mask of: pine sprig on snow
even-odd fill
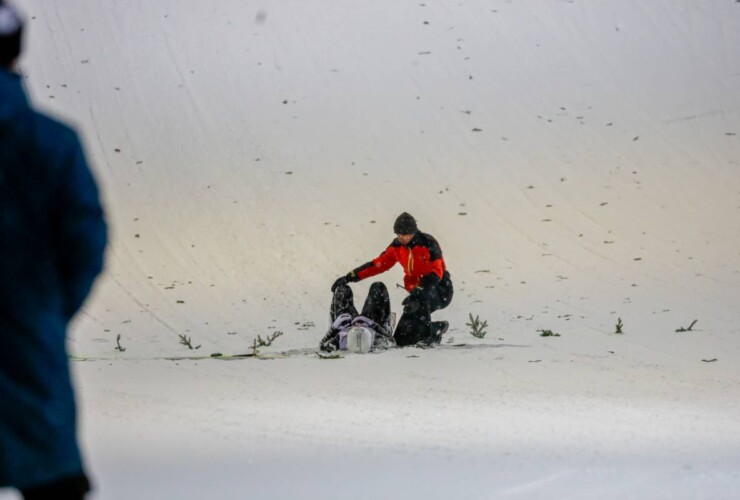
[[[481,339],[485,337],[486,333],[485,329],[488,325],[487,324],[487,320],[481,321],[477,315],[474,319],[472,313],[469,313],[470,322],[466,323],[466,326],[469,326],[471,329],[470,333],[475,337]]]
[[[125,352],[126,350],[126,348],[122,347],[120,343],[121,338],[121,334],[117,334],[116,342],[117,344],[115,348],[114,349],[120,352]]]
[[[618,321],[616,325],[615,326],[616,329],[615,333],[618,334],[623,334],[622,327],[624,326],[622,322],[621,318],[618,318]]]
[[[183,334],[181,334],[180,336],[179,334],[180,344],[185,346],[192,350],[196,350],[200,348],[201,344],[195,347],[194,348],[191,342],[191,338]]]
[[[266,340],[259,335],[253,340],[253,344],[250,348],[255,356],[259,353],[259,347],[265,347],[270,346],[276,338],[280,337],[284,333],[281,331],[275,331],[272,335],[268,335]]]
[[[679,333],[682,332],[688,332],[693,331],[694,324],[695,325],[698,321],[699,320],[694,320],[687,328],[681,327],[679,328],[674,331]]]
[[[551,330],[547,329],[542,329],[544,330],[538,330],[539,333],[540,331],[540,336],[543,337],[558,337],[562,336],[558,333],[555,333]]]

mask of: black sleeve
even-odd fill
[[[357,277],[359,273],[360,272],[371,267],[374,265],[372,261],[370,261],[352,270],[350,273]]]
[[[430,261],[434,261],[443,257],[441,248],[439,244],[435,238],[427,234],[428,242],[428,246],[430,254]]]

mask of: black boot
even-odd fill
[[[436,335],[440,341],[442,336],[449,330],[449,325],[448,321],[441,320],[443,321],[436,321],[432,322],[432,331],[433,335]]]
[[[415,346],[423,348],[428,348],[433,347],[440,344],[443,334],[447,332],[449,328],[449,323],[446,321],[435,321],[431,323],[431,335],[425,339],[419,341]]]

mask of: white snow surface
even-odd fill
[[[77,125],[103,192],[112,234],[105,273],[70,332],[70,351],[79,394],[81,440],[98,499],[306,498],[401,499],[731,499],[740,491],[740,6],[733,0],[526,0],[294,0],[148,1],[18,0],[28,19],[27,52],[21,63],[34,104]],[[404,210],[440,241],[456,290],[452,305],[433,317],[450,321],[449,343],[431,351],[411,348],[323,361],[313,353],[327,326],[333,279],[379,254],[393,238],[392,221]],[[284,333],[261,352],[276,359],[170,360],[177,357],[248,352],[255,337]],[[400,266],[379,277],[389,287],[394,310],[401,313]],[[469,313],[489,321],[485,339],[469,335]],[[359,307],[370,283],[353,284]],[[179,335],[189,336],[197,351],[180,344]],[[541,337],[539,330],[551,330],[560,337]]]

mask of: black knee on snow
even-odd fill
[[[388,319],[390,315],[390,300],[387,288],[382,282],[374,282],[370,287],[368,295],[362,309],[362,315],[374,321],[379,324],[384,324]]]
[[[384,283],[380,282],[374,282],[371,286],[369,290],[368,297],[375,301],[388,302],[389,300],[389,296],[387,288]]]
[[[414,314],[418,312],[421,307],[421,305],[418,301],[412,300],[406,303],[403,310],[404,314]]]
[[[346,284],[337,287],[334,292],[334,300],[338,302],[345,302],[353,300],[353,293],[351,288]]]
[[[404,313],[410,314],[419,313],[424,311],[430,307],[430,301],[428,295],[424,294],[411,294],[404,302]]]
[[[331,309],[331,320],[334,321],[340,314],[348,313],[354,316],[358,315],[354,305],[353,293],[350,287],[346,285],[341,285],[336,288],[333,294]]]
[[[377,281],[379,282],[373,282],[370,288],[370,292],[381,293],[387,292],[387,288],[385,284],[382,282]]]

